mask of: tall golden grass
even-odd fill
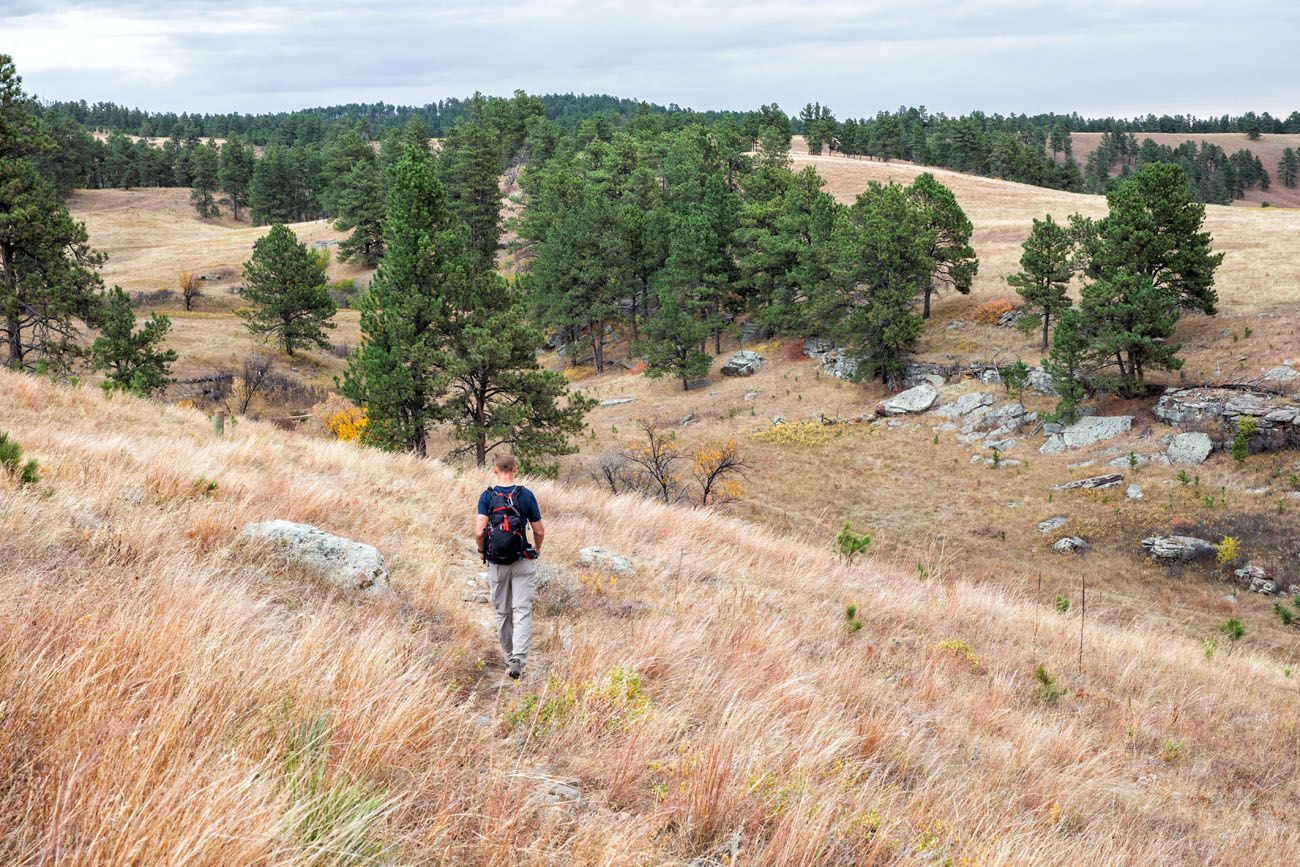
[[[547,560],[564,567],[582,544],[600,544],[632,557],[638,571],[615,582],[560,577],[539,598],[532,669],[524,682],[502,687],[484,607],[463,603],[467,514],[484,477],[411,458],[296,436],[244,420],[218,440],[201,414],[0,372],[4,427],[45,467],[38,486],[0,485],[0,863],[24,865],[441,864],[826,864],[1294,864],[1300,856],[1300,712],[1296,684],[1269,657],[1221,648],[1209,661],[1200,644],[1088,609],[1080,669],[1078,604],[1062,615],[1023,596],[878,560],[843,564],[826,547],[798,542],[719,515],[535,483],[548,525]],[[277,517],[303,521],[381,546],[400,602],[373,606],[344,597],[267,551],[235,541],[243,522]],[[1033,672],[1041,664],[1069,691],[1053,705],[1043,699]],[[577,786],[578,801],[552,789],[555,782]],[[844,628],[849,602],[865,627]]]

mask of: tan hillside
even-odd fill
[[[968,582],[964,564],[921,578],[909,561],[837,562],[823,543],[810,545],[719,515],[626,500],[547,482],[535,483],[549,528],[546,559],[564,572],[542,595],[534,623],[540,644],[527,680],[501,687],[483,606],[464,602],[469,502],[485,479],[429,462],[295,436],[246,420],[217,440],[202,414],[0,372],[6,428],[45,469],[37,487],[0,483],[0,863],[187,865],[330,863],[352,854],[372,863],[504,864],[888,864],[1071,865],[1294,864],[1300,857],[1300,710],[1296,679],[1250,644],[1207,656],[1200,642],[1131,621],[1090,600],[1084,623],[1022,593]],[[246,520],[299,519],[381,547],[401,603],[365,605],[326,591],[311,575],[235,538]],[[597,543],[631,557],[637,573],[615,580],[573,566],[576,548]],[[1064,692],[1050,704],[1033,672],[1041,664]],[[860,632],[845,628],[845,604],[857,603]]]
[[[1257,207],[1266,200],[1273,207],[1300,208],[1300,187],[1286,189],[1278,179],[1278,165],[1285,148],[1300,148],[1300,134],[1263,134],[1258,141],[1251,141],[1245,133],[1149,133],[1135,132],[1139,144],[1148,137],[1158,144],[1175,147],[1189,140],[1198,143],[1203,141],[1221,147],[1228,155],[1245,148],[1260,158],[1272,181],[1269,191],[1253,189],[1234,204],[1238,207]],[[1071,135],[1074,156],[1081,166],[1098,145],[1103,134],[1078,132]]]

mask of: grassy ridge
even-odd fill
[[[948,574],[921,580],[913,567],[876,560],[848,568],[825,550],[710,514],[626,501],[546,483],[536,485],[548,521],[548,560],[568,566],[580,545],[598,543],[632,557],[638,572],[616,580],[572,567],[545,592],[534,622],[539,645],[531,679],[500,691],[485,608],[463,603],[468,502],[485,480],[431,463],[303,438],[244,421],[218,441],[200,414],[0,373],[6,427],[46,469],[38,486],[0,485],[0,862],[23,864],[280,864],[284,863],[661,864],[737,850],[741,863],[1163,864],[1292,863],[1300,856],[1300,711],[1296,685],[1270,659],[1242,650],[1206,658],[1200,645],[1088,612],[1082,671],[1077,670],[1079,619]],[[269,553],[234,542],[243,522],[276,517],[305,521],[382,547],[403,603],[381,608],[341,598]],[[1040,664],[1066,693],[1050,700],[1035,670]],[[861,630],[845,629],[845,604],[857,603]],[[580,801],[553,794],[556,781],[577,785]]]

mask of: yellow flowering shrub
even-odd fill
[[[312,409],[312,414],[329,434],[340,441],[354,441],[360,438],[369,422],[365,409],[356,406],[341,396],[334,394]]]
[[[935,649],[951,653],[966,659],[974,668],[978,668],[980,664],[978,658],[969,644],[959,639],[951,638],[945,638],[933,645]]]
[[[830,434],[826,426],[817,421],[805,420],[794,422],[777,424],[753,434],[755,440],[771,444],[780,445],[818,446],[829,440]]]

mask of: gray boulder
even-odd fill
[[[1029,386],[1035,392],[1041,395],[1055,397],[1059,396],[1059,393],[1055,387],[1052,377],[1043,369],[1036,367],[1029,368]]]
[[[623,397],[604,400],[599,403],[599,407],[610,407],[622,405],[630,403],[634,401],[634,398],[630,397]]]
[[[310,525],[282,520],[245,524],[239,538],[266,542],[282,550],[290,560],[303,563],[322,572],[328,580],[346,590],[358,592],[377,598],[389,596],[392,592],[388,580],[388,572],[381,554],[374,546],[349,540],[326,532]]]
[[[1235,570],[1234,574],[1239,582],[1247,586],[1249,591],[1259,593],[1264,595],[1285,594],[1286,590],[1262,567],[1254,563],[1249,563],[1243,567]]]
[[[745,393],[743,399],[746,401],[752,401],[760,396],[760,392],[756,391],[749,391]]]
[[[582,565],[603,568],[616,573],[628,573],[634,571],[633,565],[626,557],[596,546],[590,546],[579,549],[577,562]]]
[[[740,350],[732,355],[723,365],[720,370],[721,374],[725,376],[739,376],[744,377],[753,375],[761,366],[764,358],[759,354],[751,350]]]
[[[1040,532],[1046,533],[1062,528],[1068,521],[1067,516],[1055,516],[1039,522],[1036,526]]]
[[[1092,416],[1083,418],[1063,429],[1060,433],[1052,434],[1039,450],[1044,454],[1056,454],[1072,448],[1078,448],[1090,445],[1116,437],[1130,430],[1133,420],[1132,416]]]
[[[939,395],[934,386],[928,383],[924,383],[899,393],[881,403],[879,409],[882,414],[895,415],[926,411],[937,401]]]
[[[1206,460],[1213,448],[1213,442],[1207,434],[1200,432],[1185,432],[1175,436],[1168,446],[1166,454],[1172,463],[1185,464],[1200,464]]]
[[[1123,482],[1124,476],[1120,473],[1112,473],[1059,484],[1051,486],[1055,490],[1099,489],[1105,489],[1118,486]]]
[[[1217,553],[1217,546],[1206,540],[1195,537],[1177,535],[1148,537],[1140,543],[1152,558],[1165,561],[1189,561],[1214,557]]]
[[[1088,543],[1081,537],[1075,536],[1064,537],[1054,543],[1053,549],[1061,553],[1072,553],[1081,554],[1087,551],[1089,547]]]
[[[1279,365],[1265,372],[1262,378],[1264,381],[1277,382],[1289,382],[1300,377],[1300,373],[1288,365]]]
[[[1144,493],[1141,485],[1135,484],[1129,484],[1126,490],[1126,497],[1131,500],[1143,499]]]

